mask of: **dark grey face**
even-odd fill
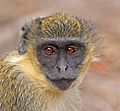
[[[74,80],[78,77],[82,64],[82,63],[84,59],[86,48],[84,43],[81,43],[79,39],[73,39],[75,38],[70,39],[60,38],[54,38],[50,39],[43,39],[37,40],[37,44],[36,48],[37,56],[40,66],[43,70],[46,77],[48,79],[52,82],[53,85],[62,90],[64,90],[68,89]]]

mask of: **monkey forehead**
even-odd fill
[[[81,38],[83,37],[80,38],[76,37],[70,37],[72,38],[68,37],[70,38],[59,37],[55,38],[57,37],[53,38],[41,38],[37,37],[36,39],[36,43],[38,43],[35,45],[43,45],[43,44],[47,45],[45,44],[50,45],[54,45],[61,46],[61,47],[65,45],[67,46],[68,45],[77,45],[77,44],[82,46],[86,46],[88,41],[87,41],[86,37]]]

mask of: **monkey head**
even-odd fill
[[[32,57],[31,61],[37,66],[37,69],[42,70],[45,77],[54,88],[58,89],[63,91],[68,89],[77,87],[80,83],[88,66],[90,61],[92,58],[94,50],[94,38],[93,27],[91,23],[90,23],[86,20],[82,19],[62,13],[58,13],[51,16],[40,18],[38,18],[34,20],[29,23],[26,23],[22,28],[22,36],[18,47],[18,51],[20,55],[26,54]]]

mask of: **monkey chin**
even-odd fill
[[[51,80],[49,79],[55,87],[63,91],[67,90],[76,79],[77,78],[71,79],[66,79],[62,78],[64,79],[59,79]]]

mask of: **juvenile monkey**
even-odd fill
[[[82,80],[92,58],[93,58],[93,54],[95,46],[93,26],[86,20],[76,17],[72,16],[62,13],[57,13],[53,15],[46,17],[36,19],[30,22],[25,24],[22,28],[22,33],[20,41],[18,47],[18,51],[11,52],[6,55],[0,62],[0,111],[80,111],[81,102],[80,95],[79,86]]]

